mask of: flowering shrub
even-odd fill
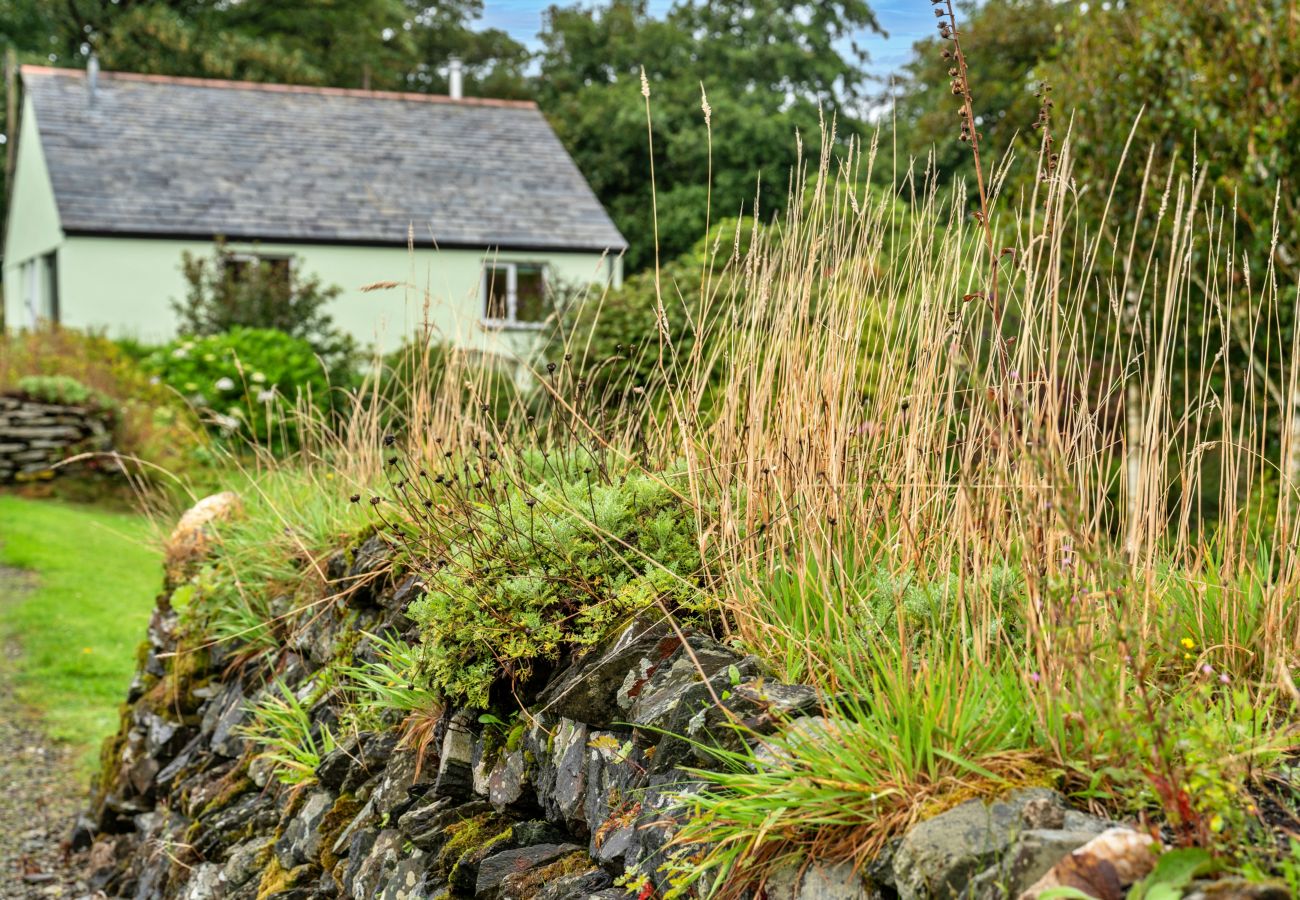
[[[223,437],[243,436],[276,451],[293,448],[298,442],[297,425],[290,413],[300,397],[320,409],[327,409],[331,399],[329,377],[307,341],[270,329],[233,328],[227,333],[208,337],[179,339],[156,350],[143,361],[146,368],[164,384],[178,392],[203,415],[210,428]]]

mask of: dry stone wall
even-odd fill
[[[160,597],[117,735],[106,744],[93,807],[73,832],[73,846],[89,850],[92,885],[112,898],[282,898],[288,900],[451,898],[566,900],[631,896],[616,882],[629,871],[651,878],[635,891],[641,898],[660,897],[670,886],[660,867],[684,814],[679,799],[703,788],[687,770],[713,763],[689,737],[739,745],[739,732],[723,725],[730,718],[761,734],[792,722],[815,730],[818,699],[811,689],[765,679],[759,659],[736,654],[701,633],[682,633],[655,618],[628,623],[606,646],[561,668],[530,705],[530,714],[501,725],[470,709],[447,709],[431,732],[402,734],[395,719],[372,731],[348,732],[340,726],[341,700],[321,679],[326,666],[337,659],[372,660],[378,650],[368,635],[395,633],[415,639],[404,611],[420,591],[414,579],[389,577],[384,544],[375,537],[329,562],[330,580],[353,587],[347,596],[297,613],[291,639],[275,650],[253,652],[236,644],[194,645],[166,594]],[[864,870],[807,860],[771,878],[761,896],[773,900],[1015,896],[1063,857],[1094,839],[1109,823],[1067,809],[1054,791],[1020,791],[990,805],[974,800],[923,824]],[[281,785],[241,732],[250,705],[279,681],[311,706],[316,737],[331,728],[340,738],[304,785]]]
[[[79,453],[112,450],[112,432],[103,412],[85,407],[55,404],[18,396],[0,396],[0,482],[31,480],[51,476],[56,464]]]

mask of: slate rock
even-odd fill
[[[626,718],[618,700],[620,690],[633,689],[626,680],[646,667],[658,665],[676,650],[679,643],[670,626],[661,619],[640,618],[631,623],[601,649],[592,652],[562,671],[539,695],[537,711],[578,721],[596,728],[607,728]]]
[[[594,893],[611,887],[613,883],[612,878],[601,869],[593,867],[592,871],[560,877],[549,882],[536,894],[534,900],[584,900]]]
[[[177,900],[212,900],[220,895],[222,867],[218,864],[205,862],[200,864],[192,869],[183,889],[176,894]]]
[[[492,811],[491,805],[483,800],[459,804],[452,800],[428,794],[398,819],[398,828],[411,842],[415,847],[434,853],[447,841],[446,830],[450,825]]]
[[[489,801],[500,812],[512,811],[521,814],[528,814],[539,809],[532,787],[531,768],[524,750],[520,749],[501,753],[488,779]]]
[[[786,866],[769,877],[764,886],[765,900],[869,900],[873,895],[868,889],[863,878],[851,865],[844,863],[814,863]]]
[[[206,706],[200,732],[210,736],[209,745],[214,753],[231,758],[241,756],[246,746],[246,740],[235,732],[248,718],[248,703],[240,683],[237,681],[224,685],[220,693]]]
[[[333,807],[336,799],[328,790],[319,789],[311,792],[285,828],[275,847],[275,855],[284,869],[292,869],[318,859],[320,853],[322,837],[319,828],[325,817]]]
[[[416,850],[402,857],[392,869],[376,896],[382,900],[421,900],[428,896],[429,890],[426,880],[429,861],[422,851]]]
[[[400,739],[395,731],[376,733],[361,733],[359,747],[352,760],[352,764],[338,790],[342,793],[349,793],[360,796],[363,784],[380,775],[384,770],[392,758]]]
[[[235,846],[228,853],[222,873],[222,880],[227,889],[238,888],[250,883],[255,887],[261,875],[259,860],[265,850],[273,844],[273,837],[268,835],[253,838]]]
[[[378,895],[382,887],[391,877],[402,857],[403,837],[396,829],[385,829],[369,840],[369,846],[365,851],[354,855],[350,853],[344,887],[352,896],[370,898]],[[353,851],[362,849],[354,840]],[[365,837],[363,833],[358,833],[359,838]]]
[[[667,726],[671,715],[687,697],[687,690],[699,684],[703,695],[712,699],[704,682],[739,665],[745,658],[719,644],[707,635],[693,633],[688,635],[686,645],[678,642],[672,653],[660,662],[642,661],[641,668],[628,674],[630,679],[620,688],[619,703],[626,712],[626,721],[641,727],[662,728]],[[695,712],[693,703],[690,714]]]
[[[378,780],[367,804],[375,816],[399,816],[411,805],[413,788],[431,781],[433,775],[432,766],[422,765],[416,750],[401,750],[393,753]]]
[[[1015,836],[1013,844],[992,866],[975,876],[961,894],[963,898],[997,898],[1018,896],[1055,866],[1064,857],[1087,844],[1103,830],[1104,826],[1096,830],[1030,829]]]
[[[549,739],[549,751],[537,775],[537,790],[549,819],[563,825],[577,835],[587,835],[588,827],[584,813],[587,783],[588,726],[564,718],[558,720]]]
[[[273,797],[265,793],[251,791],[240,795],[222,807],[199,817],[197,835],[194,841],[194,848],[203,859],[218,859],[226,849],[243,840],[250,834],[271,833],[280,819]]]
[[[1044,800],[1064,809],[1064,800],[1056,792],[1042,788],[1018,790],[1005,798],[986,803],[981,800],[971,800],[915,826],[900,841],[893,857],[892,868],[900,900],[958,898],[978,875],[1009,856],[1015,861],[1020,839],[1029,831],[1022,816],[1030,801]],[[1043,867],[1044,872],[1073,848],[1065,846],[1075,838],[1056,836],[1043,829],[1024,844],[1025,857],[1017,864],[1029,867],[1041,866],[1045,858],[1059,848],[1058,856]],[[1092,837],[1105,830],[1106,823],[1073,811],[1066,811],[1063,820],[1066,832],[1089,832]]]
[[[433,789],[434,796],[460,801],[468,800],[474,793],[473,761],[475,752],[475,737],[472,727],[473,719],[467,711],[459,711],[450,718],[443,740],[436,780]]]
[[[504,882],[509,876],[547,865],[571,853],[580,852],[581,848],[571,844],[540,844],[494,853],[486,857],[479,863],[474,891],[475,900],[503,900],[506,895]]]

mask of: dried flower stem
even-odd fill
[[[981,136],[976,127],[967,61],[961,45],[953,0],[933,0],[941,37],[951,43],[953,49],[944,51],[944,58],[952,61],[953,65],[950,69],[952,93],[962,99],[959,114],[962,119],[961,140],[970,144],[972,154],[980,206],[976,216],[983,230],[990,269],[989,284],[986,298],[993,314],[996,344],[1000,356],[1005,357],[1005,349],[1001,330],[1003,314],[999,299],[998,254],[995,248],[990,218],[989,203],[980,154]]]

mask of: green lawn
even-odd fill
[[[35,590],[18,592],[18,597],[0,595],[0,634],[17,640],[23,652],[13,667],[19,698],[41,712],[53,738],[73,743],[84,766],[90,766],[102,738],[116,728],[119,708],[135,667],[135,649],[143,638],[155,597],[161,586],[161,558],[148,520],[137,515],[51,501],[38,501],[0,495],[0,563],[36,573]]]

